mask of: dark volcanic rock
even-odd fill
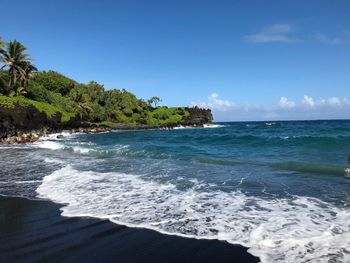
[[[171,123],[158,125],[147,125],[143,124],[135,125],[123,124],[119,124],[115,123],[117,124],[108,125],[109,128],[119,130],[140,130],[159,129],[171,129],[179,126],[179,125],[175,123]]]
[[[213,117],[210,109],[206,109],[198,108],[197,106],[192,108],[187,108],[185,109],[189,112],[189,116],[185,118],[181,124],[181,125],[186,126],[198,126],[200,127],[204,125],[205,124],[211,124],[213,119]]]
[[[46,114],[39,111],[32,106],[23,107],[23,106],[16,105],[14,108],[8,108],[0,107],[0,139],[5,138],[11,136],[19,135],[19,133],[28,133],[32,131],[40,131],[53,130],[58,128],[61,118],[61,114],[57,113],[52,117],[48,118]]]
[[[87,128],[91,126],[90,124],[86,123],[84,123],[76,114],[76,116],[72,118],[68,121],[61,125],[61,128],[65,129],[80,128],[82,127]]]
[[[205,124],[212,124],[212,118],[211,109],[202,109],[197,107],[185,109],[190,113],[181,123],[169,123],[155,126],[142,124],[137,125],[119,124],[115,124],[108,126],[100,126],[82,122],[80,118],[76,117],[63,124],[61,122],[61,114],[57,112],[54,116],[49,117],[32,106],[23,106],[17,105],[13,108],[0,107],[0,143],[24,143],[36,141],[40,137],[53,132],[58,132],[64,129],[68,129],[72,132],[95,133],[108,132],[112,129],[132,130],[155,129],[170,129],[180,125],[196,127],[201,127]],[[56,138],[63,138],[60,135]]]

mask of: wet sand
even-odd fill
[[[127,262],[131,263],[136,262],[182,262],[221,262],[259,262],[259,259],[247,253],[244,247],[215,240],[201,240],[165,235],[151,230],[125,227],[110,222],[110,221],[91,218],[75,218],[61,217],[59,209],[61,205],[46,201],[35,201],[21,198],[5,197],[0,196],[0,262]]]

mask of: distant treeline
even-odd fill
[[[31,105],[40,111],[46,113],[49,117],[57,113],[61,114],[62,122],[66,122],[73,118],[86,122],[107,124],[114,123],[157,125],[172,123],[180,123],[190,114],[185,108],[158,106],[157,105],[161,98],[153,97],[147,102],[137,97],[124,89],[120,90],[115,89],[109,90],[105,90],[103,85],[91,80],[88,84],[80,83],[54,71],[39,71],[32,63],[31,57],[26,53],[26,47],[16,40],[9,42],[3,42],[0,36],[0,106],[10,108],[16,105],[26,106]]]

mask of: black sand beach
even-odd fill
[[[20,198],[0,197],[0,262],[153,262],[236,262],[258,262],[259,260],[246,252],[246,248],[215,240],[200,240],[164,235],[151,230],[130,228],[114,224],[107,220],[101,220],[90,218],[73,218],[61,217],[59,209],[60,205],[47,201],[36,201]]]

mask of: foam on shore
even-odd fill
[[[335,206],[315,198],[296,196],[286,199],[281,198],[267,199],[246,195],[242,192],[204,191],[202,187],[195,186],[186,190],[180,190],[172,183],[159,183],[137,175],[117,173],[99,173],[91,171],[79,171],[69,165],[45,177],[37,192],[41,198],[47,198],[58,203],[66,204],[62,209],[62,215],[71,217],[78,216],[87,216],[108,219],[116,223],[128,226],[152,229],[163,233],[201,239],[217,239],[250,247],[249,252],[260,257],[262,262],[321,262],[337,261],[350,262],[350,211]]]

